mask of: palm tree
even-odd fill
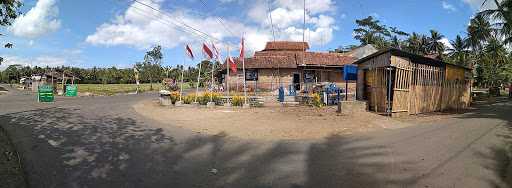
[[[431,35],[428,42],[428,52],[431,53],[438,53],[436,54],[440,57],[443,55],[445,48],[444,44],[441,42],[440,41],[445,37],[437,31],[435,30],[430,30],[430,33]]]
[[[494,0],[494,4],[495,4],[497,8],[495,9],[491,9],[485,10],[477,14],[480,16],[489,20],[493,20],[493,22],[492,27],[493,27],[498,30],[498,34],[500,34],[504,39],[505,44],[507,44],[512,43],[512,0],[501,0],[501,2],[497,0]],[[489,1],[485,0],[482,5],[483,5]]]
[[[503,69],[509,64],[508,52],[504,44],[496,37],[492,37],[487,44],[483,49],[483,53],[480,64],[481,72],[480,76],[484,78],[486,84],[488,84],[492,87],[499,86],[504,79],[500,77]]]
[[[407,47],[408,51],[412,53],[419,54],[421,50],[420,51],[421,40],[420,35],[419,35],[415,32],[413,32],[406,41],[407,45]]]
[[[467,65],[468,55],[468,53],[467,44],[466,44],[464,39],[459,35],[457,35],[454,41],[453,39],[450,43],[452,47],[447,49],[448,53],[447,55],[452,59],[455,64],[465,66]]]
[[[474,50],[478,52],[478,51],[482,50],[483,46],[487,40],[491,38],[494,32],[491,25],[489,21],[482,16],[483,15],[478,14],[475,18],[471,19],[470,23],[467,29],[467,32],[468,36],[466,40],[467,40],[467,44]]]

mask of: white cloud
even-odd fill
[[[453,12],[457,10],[454,6],[454,5],[451,4],[446,1],[442,1],[441,4],[442,4],[442,8],[446,10],[451,11]]]
[[[29,10],[26,14],[20,16],[14,21],[13,25],[9,29],[13,34],[20,37],[35,38],[39,37],[48,33],[53,32],[59,29],[61,25],[60,20],[57,19],[58,13],[58,9],[56,5],[56,0],[39,0],[34,7]]]
[[[183,9],[170,11],[160,8],[164,0],[143,0],[142,2],[166,13],[166,15],[134,2],[125,12],[108,22],[97,27],[96,32],[86,37],[86,43],[95,45],[112,46],[123,45],[141,49],[146,49],[154,45],[160,44],[166,48],[180,47],[185,43],[191,43],[196,46],[195,53],[199,52],[198,44],[204,40],[189,32],[193,31],[182,32],[180,27],[173,25],[173,23],[180,25],[184,23],[219,39],[237,45],[240,35],[245,34],[247,48],[250,52],[263,49],[266,42],[272,40],[272,33],[268,16],[268,8],[265,0],[257,0],[248,6],[246,21],[222,18],[225,26],[229,27],[229,31],[219,24],[219,18],[211,16],[200,16]],[[307,25],[307,32],[312,45],[323,43],[329,42],[332,38],[333,32],[337,28],[332,14],[335,9],[334,3],[330,0],[308,0]],[[294,3],[288,3],[292,0],[273,0],[270,4],[275,8],[271,9],[274,25],[278,34],[276,40],[295,40],[299,38],[302,42],[302,27],[303,13],[302,4],[299,6]],[[232,2],[232,0],[220,0],[224,3]]]
[[[220,26],[216,17],[208,17],[204,18],[189,14],[185,11],[180,11],[168,12],[164,15],[148,7],[134,2],[123,14],[118,16],[109,23],[105,23],[98,27],[95,33],[90,35],[86,38],[86,42],[96,45],[114,46],[119,45],[125,45],[134,47],[140,49],[145,49],[158,44],[168,48],[173,48],[184,43],[199,43],[204,41],[196,35],[191,33],[198,33],[191,29],[187,29],[186,33],[182,31],[184,27],[182,23],[186,24],[201,31],[209,32],[208,34],[218,39],[222,40],[228,37],[240,37],[240,32],[247,30],[243,24],[231,21],[225,21],[224,24],[229,26],[231,31],[237,31],[233,33],[227,32],[224,27]],[[160,11],[163,11],[160,6],[161,2],[146,0],[142,2],[149,5]],[[175,24],[182,26],[178,28]]]
[[[330,0],[319,0],[315,1],[311,0],[306,0],[306,17],[307,27],[305,31],[306,39],[311,45],[315,45],[327,43],[332,40],[333,33],[337,28],[335,21],[331,14],[335,11],[335,3]],[[302,41],[304,14],[303,4],[294,2],[294,0],[277,0],[272,4],[276,7],[271,10],[273,25],[277,32],[276,40],[285,40]],[[263,18],[268,14],[267,9],[262,8],[262,4],[266,4],[263,1],[253,6],[247,15],[251,20],[255,20],[261,27],[268,29],[271,27],[269,19]],[[342,18],[347,17],[343,13]]]
[[[32,67],[36,66],[43,67],[49,66],[50,67],[55,67],[65,65],[70,63],[64,58],[51,56],[47,56],[45,55],[33,58],[28,58],[16,56],[2,55],[3,58],[4,56],[4,61],[0,66],[0,70],[2,70],[6,69],[9,65],[13,65],[18,64],[24,66],[28,66]]]
[[[443,43],[446,48],[449,49],[453,49],[453,47],[448,38],[442,38],[442,39],[437,42],[439,42]]]
[[[486,0],[488,1],[484,4],[483,4],[485,0],[462,0],[463,2],[467,4],[474,10],[482,10],[493,9],[497,7],[493,0]],[[500,2],[503,0],[497,0]]]

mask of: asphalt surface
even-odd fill
[[[508,180],[512,177],[509,147],[512,142],[510,131],[512,116],[512,103],[507,101],[481,106],[476,110],[451,118],[401,129],[379,131],[348,136],[331,136],[321,140],[287,141],[259,141],[233,137],[223,134],[212,136],[203,135],[169,125],[163,125],[138,115],[131,106],[140,101],[156,98],[155,94],[129,95],[107,97],[57,98],[53,104],[38,104],[31,93],[12,90],[6,95],[0,95],[0,125],[10,134],[14,144],[21,156],[29,187],[205,187],[288,187],[292,188],[313,187],[511,187]],[[169,127],[164,130],[156,127]]]

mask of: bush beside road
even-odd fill
[[[134,92],[138,89],[136,84],[78,84],[78,92],[81,93],[90,93],[96,95],[113,95],[123,93],[127,93]],[[151,91],[151,85],[152,84],[146,83],[144,84],[140,84],[139,88],[139,92],[144,92]],[[153,85],[153,89],[152,91],[158,91],[164,89],[164,87],[159,83],[154,83]],[[186,89],[190,88],[189,84],[183,84],[183,88]]]

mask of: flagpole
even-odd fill
[[[229,85],[230,69],[230,65],[231,67],[229,59],[230,57],[230,51],[229,46],[228,44],[227,49],[228,57],[226,63],[227,72],[226,81],[227,92],[227,96],[230,96]]]
[[[202,62],[200,62],[199,65],[199,70],[197,80],[197,82],[195,96],[194,103],[198,102],[197,101],[198,95],[199,83],[200,81],[201,67]]]
[[[242,60],[243,76],[243,80],[244,78],[243,82],[244,92],[245,104],[247,104],[247,95],[246,80],[245,63],[245,55],[243,55]],[[244,39],[242,36],[242,46],[241,53],[244,54]]]
[[[211,92],[210,97],[210,102],[213,102],[213,93],[214,81],[214,77],[213,73],[214,75],[215,64],[214,62],[210,62],[212,63],[211,80],[211,86],[210,86],[212,94]]]
[[[179,101],[182,101],[183,90],[183,86],[184,72],[184,67],[186,59],[186,57],[184,57],[183,60],[183,62],[181,74],[181,81],[180,90],[180,94]]]

